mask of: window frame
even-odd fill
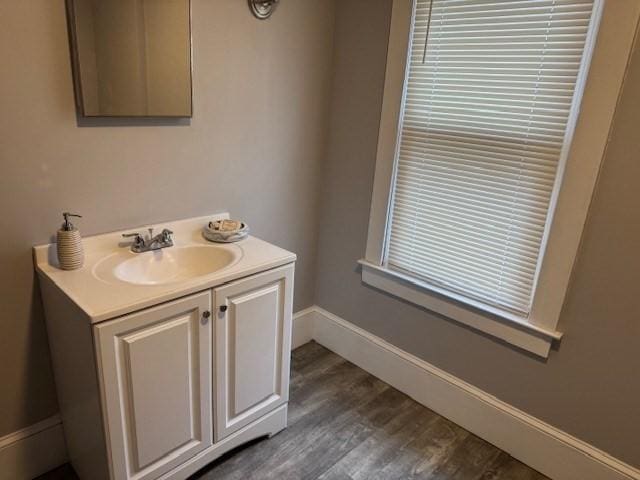
[[[414,0],[393,0],[386,69],[366,251],[364,259],[360,260],[363,282],[449,318],[496,337],[541,357],[548,357],[551,345],[564,337],[558,326],[570,279],[607,142],[619,93],[622,85],[640,14],[640,2],[626,1],[595,0],[593,21],[588,32],[582,64],[576,84],[576,93],[567,127],[567,132],[550,206],[550,211],[540,252],[541,259],[534,288],[531,312],[527,318],[487,305],[386,267],[384,261],[389,227],[402,105],[407,71],[407,62],[413,26]]]

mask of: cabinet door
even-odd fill
[[[205,312],[211,310],[211,292],[205,292],[97,325],[94,329],[104,414],[105,430],[111,463],[111,475],[114,480],[155,478],[180,464],[212,444],[212,321]]]
[[[221,439],[288,401],[291,320],[293,281],[293,264],[235,282],[215,290],[216,322],[216,440]]]

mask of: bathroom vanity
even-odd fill
[[[202,226],[212,219],[228,218],[225,214],[172,222],[155,227],[173,230],[173,247],[133,254],[119,232],[84,238],[85,266],[77,271],[61,271],[56,265],[54,244],[34,247],[34,260],[38,271],[62,419],[70,460],[81,479],[184,479],[232,448],[252,439],[274,434],[286,427],[289,375],[292,299],[295,255],[252,236],[235,244],[210,244],[201,235]]]

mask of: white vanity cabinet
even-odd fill
[[[202,237],[202,227],[212,221],[230,218],[224,213],[143,227],[173,232],[173,246],[138,254],[122,243],[122,231],[84,238],[85,265],[71,272],[60,269],[55,258],[55,245],[34,246],[34,263],[38,272],[59,404],[69,459],[81,480],[184,480],[232,448],[257,438],[275,434],[286,427],[289,377],[294,267],[297,255],[252,236],[230,244],[213,244]]]
[[[293,284],[295,255],[251,236],[238,244],[212,245],[192,233],[204,220],[200,218],[175,224],[177,250],[139,257],[117,250],[118,258],[148,259],[147,263],[184,258],[180,249],[190,248],[204,259],[233,258],[229,267],[179,282],[154,285],[133,285],[95,277],[101,261],[111,261],[119,233],[86,241],[87,265],[77,271],[62,271],[50,262],[50,246],[35,247],[35,259],[40,282],[59,403],[69,458],[81,480],[184,480],[226,452],[253,439],[273,435],[286,427],[289,377]]]
[[[293,265],[288,265],[234,281],[222,286],[98,324],[93,327],[107,448],[110,453],[112,478],[145,480],[158,478],[200,453],[233,434],[286,403],[288,399],[293,272]]]

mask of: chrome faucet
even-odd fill
[[[137,232],[124,234],[123,237],[128,238],[133,237],[133,243],[130,250],[135,253],[140,253],[164,248],[173,246],[173,241],[171,236],[173,232],[165,228],[160,234],[153,236],[153,228],[148,228],[148,238],[145,240],[143,236]]]

